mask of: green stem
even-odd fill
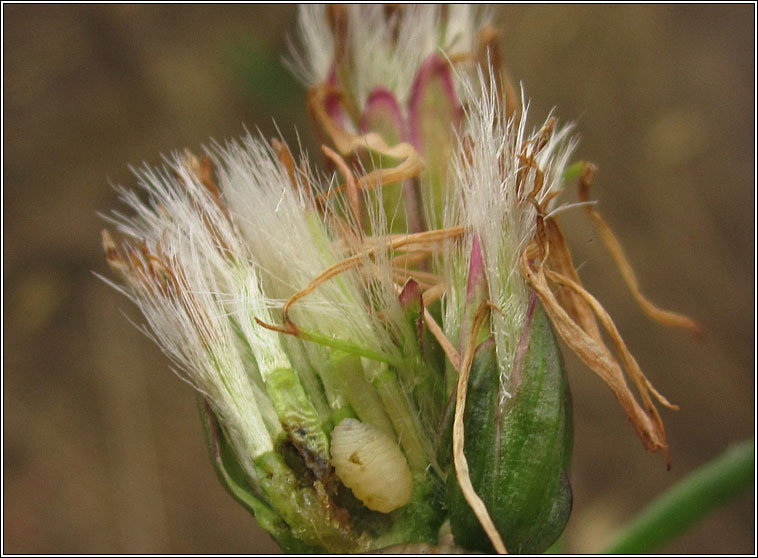
[[[310,331],[298,326],[297,336],[302,339],[314,342],[324,346],[333,348],[373,360],[395,366],[399,364],[390,357],[382,353],[361,346],[349,341],[334,338],[328,335],[322,334],[314,331]]]
[[[716,508],[724,504],[751,486],[754,481],[754,441],[750,440],[729,449],[720,456],[683,479],[662,495],[632,521],[617,538],[615,542],[600,552],[603,554],[637,554],[649,552],[659,548],[703,518]]]

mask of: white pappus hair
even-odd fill
[[[472,236],[478,239],[483,258],[490,300],[503,312],[492,313],[492,332],[495,338],[502,377],[506,380],[511,369],[515,352],[521,333],[529,300],[529,288],[519,272],[519,259],[523,250],[536,234],[537,205],[545,205],[550,211],[557,203],[551,195],[561,189],[565,167],[575,145],[575,140],[569,136],[572,126],[564,126],[550,133],[541,149],[534,149],[542,130],[555,124],[549,117],[546,125],[528,135],[526,129],[528,106],[525,102],[523,112],[510,119],[506,117],[493,76],[489,81],[479,72],[478,79],[471,80],[459,75],[464,95],[464,125],[453,160],[452,187],[449,191],[457,193],[446,201],[445,218],[446,226],[463,223],[469,230],[470,237],[463,247],[449,246],[445,269],[446,280],[456,287],[449,297],[445,315],[451,332],[460,336],[460,318],[464,299]],[[526,198],[533,192],[539,173],[525,163],[524,157],[531,155],[544,176],[544,182],[532,201]]]

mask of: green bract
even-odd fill
[[[526,351],[516,363],[508,385],[503,386],[500,381],[494,340],[487,340],[478,347],[471,373],[466,404],[465,425],[467,433],[465,451],[474,488],[484,502],[510,553],[540,553],[547,549],[561,534],[569,518],[572,503],[571,490],[568,478],[572,446],[571,400],[562,358],[551,326],[538,302],[525,328]],[[447,497],[453,533],[457,544],[467,548],[491,552],[492,547],[461,491],[455,476],[449,475],[447,485]],[[512,394],[511,398],[503,398],[504,387]]]

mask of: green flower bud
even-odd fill
[[[572,447],[572,419],[570,395],[562,358],[550,323],[541,306],[534,300],[522,336],[523,348],[517,355],[507,388],[512,397],[503,398],[494,340],[487,340],[478,347],[470,375],[464,424],[467,432],[465,451],[474,488],[485,504],[510,553],[541,553],[559,537],[567,522],[571,511],[572,499],[568,476]],[[465,499],[455,476],[449,475],[447,496],[452,529],[457,544],[465,548],[493,552],[490,542]]]

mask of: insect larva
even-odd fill
[[[332,433],[331,450],[332,461],[337,475],[344,485],[351,489],[356,497],[370,509],[384,513],[388,513],[410,502],[413,485],[412,475],[404,455],[394,440],[375,426],[349,418],[341,421]]]

